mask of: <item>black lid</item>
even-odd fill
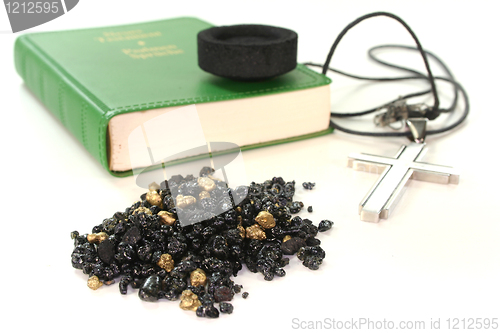
[[[201,31],[198,35],[198,63],[200,68],[215,75],[236,80],[263,80],[287,73],[295,68],[297,64],[297,44],[298,36],[294,31],[282,28],[262,25],[235,25],[229,26],[214,27]]]

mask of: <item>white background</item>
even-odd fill
[[[85,0],[64,16],[28,31],[35,32],[123,24],[183,16],[194,16],[217,25],[248,23],[269,24],[294,29],[299,35],[299,61],[323,62],[334,39],[344,26],[363,14],[383,10],[399,15],[414,29],[424,46],[444,59],[471,96],[471,113],[466,123],[448,134],[427,139],[429,150],[425,161],[454,166],[461,171],[460,185],[442,185],[412,181],[392,217],[377,224],[360,222],[357,211],[358,203],[378,177],[347,168],[347,155],[353,151],[392,156],[407,139],[371,139],[337,132],[320,138],[245,152],[244,158],[248,179],[260,182],[277,175],[296,182],[312,181],[318,183],[313,191],[306,191],[298,185],[297,198],[314,207],[314,213],[300,213],[317,223],[324,218],[336,222],[332,230],[319,236],[327,255],[319,271],[310,271],[293,258],[285,276],[266,283],[261,275],[242,270],[236,279],[250,295],[245,301],[238,294],[233,301],[235,312],[215,320],[197,318],[194,313],[180,310],[177,302],[162,301],[155,303],[142,303],[131,289],[126,297],[119,293],[117,284],[94,291],[86,288],[86,276],[71,267],[70,255],[73,248],[70,231],[89,232],[93,226],[133,203],[143,191],[129,178],[113,178],[26,88],[13,66],[13,43],[18,34],[11,34],[5,11],[0,8],[0,89],[2,121],[1,189],[2,193],[0,281],[3,325],[17,331],[38,331],[44,329],[73,332],[159,332],[190,330],[222,332],[232,330],[278,332],[328,318],[343,322],[365,318],[375,321],[424,321],[426,330],[430,330],[430,320],[441,319],[441,330],[446,331],[447,318],[500,318],[500,221],[498,212],[497,137],[499,120],[498,99],[498,23],[495,1],[256,1],[107,1]],[[376,18],[362,23],[345,37],[332,61],[332,67],[363,75],[398,75],[368,62],[365,51],[370,47],[382,43],[413,43],[403,28],[389,18]],[[332,109],[342,111],[363,110],[383,103],[407,92],[426,89],[425,83],[370,85],[332,75]],[[384,53],[384,56],[422,70],[421,60],[417,56]],[[360,129],[373,129],[369,118],[365,121],[348,121],[346,125]],[[450,90],[440,84],[444,107],[449,103]],[[440,116],[442,124],[451,121],[447,116]]]

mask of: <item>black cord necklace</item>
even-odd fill
[[[430,120],[434,120],[442,113],[454,112],[457,107],[460,92],[464,102],[464,107],[461,116],[451,124],[438,129],[426,131],[427,135],[437,134],[449,131],[464,122],[469,113],[469,101],[467,93],[461,84],[457,82],[449,69],[441,59],[432,53],[424,50],[413,30],[399,17],[393,14],[385,12],[375,12],[360,17],[346,26],[338,36],[332,46],[326,60],[323,65],[309,62],[303,65],[323,68],[322,72],[325,76],[328,70],[351,78],[368,81],[389,82],[409,80],[427,80],[430,85],[430,89],[405,95],[378,107],[363,111],[343,113],[337,112],[331,112],[331,116],[335,118],[343,118],[361,116],[383,110],[387,110],[386,112],[377,116],[376,121],[377,125],[384,126],[396,121],[404,120],[414,117],[424,117]],[[394,19],[403,25],[416,43],[416,47],[401,45],[382,45],[370,48],[368,52],[369,58],[379,64],[414,74],[409,76],[393,77],[368,77],[351,74],[329,67],[333,55],[341,40],[349,30],[362,21],[377,16],[384,16]],[[375,56],[374,51],[393,48],[419,51],[425,65],[427,75],[412,69],[396,65],[383,61]],[[330,120],[330,127],[354,135],[385,137],[394,137],[411,136],[411,131],[399,132],[366,132],[345,128]],[[440,108],[439,96],[436,86],[436,80],[448,82],[453,86],[453,100],[451,106],[447,108]],[[434,105],[430,107],[419,104],[407,105],[406,99],[425,95],[430,93],[433,95]],[[444,71],[448,77],[435,77],[432,73],[428,60],[428,56],[434,59]]]
[[[344,113],[332,112],[330,116],[341,118],[360,116],[384,110],[375,117],[376,126],[386,126],[398,121],[405,121],[409,130],[404,132],[365,132],[345,128],[330,120],[330,126],[338,130],[357,135],[385,137],[395,137],[408,136],[413,142],[407,145],[403,145],[394,158],[364,154],[350,154],[349,159],[349,166],[355,169],[364,171],[377,172],[382,174],[379,179],[361,202],[359,206],[360,220],[374,222],[387,218],[402,194],[402,190],[410,178],[427,181],[442,183],[458,183],[459,177],[453,168],[421,162],[426,151],[425,136],[446,132],[456,127],[465,120],[469,112],[469,101],[465,89],[457,82],[449,69],[442,60],[430,52],[424,51],[417,37],[410,27],[400,18],[394,14],[383,12],[375,12],[358,18],[343,29],[333,44],[324,65],[308,63],[304,65],[322,67],[322,72],[325,76],[328,70],[356,79],[382,82],[412,80],[425,80],[429,82],[430,89],[405,95],[382,106],[363,111]],[[364,20],[376,16],[384,16],[394,19],[403,25],[416,43],[416,47],[397,45],[384,45],[373,47],[368,52],[370,59],[382,65],[410,73],[408,76],[394,77],[368,77],[350,74],[329,67],[333,55],[340,41],[347,32],[353,27]],[[421,73],[415,70],[385,62],[376,57],[374,51],[389,48],[412,50],[419,52],[424,62],[427,74]],[[460,93],[464,101],[464,110],[460,117],[450,125],[435,130],[427,131],[425,126],[429,120],[434,120],[442,113],[454,112],[457,106]],[[448,82],[453,86],[454,97],[450,107],[441,109],[436,83],[437,80]],[[407,104],[406,99],[421,96],[431,93],[435,102],[431,107],[421,104]],[[447,77],[435,77],[432,73],[428,60],[428,56],[434,59],[444,71]]]

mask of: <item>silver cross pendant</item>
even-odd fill
[[[427,150],[424,143],[427,118],[411,118],[407,120],[407,125],[411,132],[413,137],[413,142],[408,145],[403,145],[397,154],[394,158],[365,154],[353,154],[349,155],[348,166],[356,170],[381,173],[380,177],[360,203],[359,208],[360,217],[362,221],[373,222],[379,222],[379,219],[387,219],[400,198],[407,183],[411,179],[446,184],[458,184],[459,180],[459,174],[451,167],[426,163],[421,161]]]

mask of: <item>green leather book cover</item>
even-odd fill
[[[329,84],[330,79],[301,65],[291,72],[271,80],[256,82],[239,82],[217,77],[201,70],[197,64],[197,47],[196,36],[198,32],[213,25],[195,18],[179,18],[151,22],[109,27],[20,35],[15,44],[15,68],[27,85],[42,102],[78,139],[91,154],[109,171],[107,151],[107,124],[112,117],[118,114],[163,107],[185,105],[250,97],[316,87]],[[274,144],[324,134],[327,130],[320,133],[263,144]],[[131,172],[111,172],[114,176],[130,176]]]

